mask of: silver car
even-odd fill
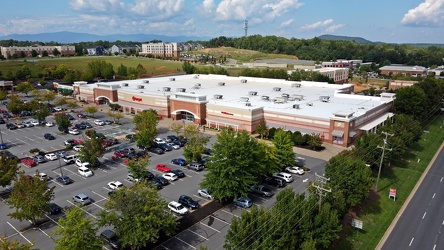
[[[91,203],[92,203],[91,199],[86,195],[82,193],[83,194],[80,194],[73,196],[73,200],[76,202],[81,204],[82,205],[87,205]]]
[[[209,199],[213,199],[213,198],[209,191],[207,190],[209,189],[205,189],[205,188],[203,189],[199,189],[198,191],[198,195],[205,198]]]

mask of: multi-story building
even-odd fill
[[[119,55],[125,54],[125,52],[123,51],[129,52],[132,50],[133,50],[137,53],[136,54],[140,52],[142,50],[140,45],[136,44],[132,44],[134,45],[113,45],[110,49],[111,54],[114,55],[117,53]]]
[[[330,78],[331,79],[333,79],[335,83],[340,84],[342,84],[348,82],[349,74],[349,68],[337,68],[333,67],[335,68],[324,68],[314,69],[313,71],[317,72]]]
[[[86,48],[88,55],[93,56],[100,56],[105,54],[106,50],[103,46],[90,46]]]
[[[427,74],[427,70],[425,67],[419,66],[413,66],[395,65],[392,65],[388,66],[384,66],[380,68],[380,74],[388,76],[403,75],[410,75],[414,77],[421,76],[426,76]]]
[[[164,77],[89,84],[85,82],[77,82],[72,86],[76,99],[100,104],[105,103],[118,103],[126,113],[136,113],[149,109],[154,109],[161,117],[169,117],[182,122],[189,122],[217,129],[228,127],[238,130],[245,130],[251,133],[255,132],[257,126],[264,120],[269,127],[283,128],[284,130],[299,131],[304,134],[317,134],[325,142],[344,146],[348,146],[363,133],[375,132],[377,128],[393,117],[391,110],[396,95],[392,93],[382,93],[380,97],[357,95],[352,95],[354,84],[337,85],[318,82],[297,82],[284,80],[247,77],[232,77],[220,75],[182,75],[171,77]],[[61,84],[54,83],[55,88],[65,88]]]
[[[345,60],[335,60],[337,61],[332,62],[334,61],[326,62],[322,62],[321,67],[324,68],[353,68],[353,61]]]
[[[75,46],[68,45],[52,46],[44,46],[36,45],[38,46],[16,47],[18,46],[4,47],[0,47],[0,53],[6,58],[7,58],[14,55],[20,56],[21,52],[23,52],[27,58],[32,56],[32,51],[34,50],[36,51],[38,55],[42,55],[45,50],[49,55],[53,55],[54,49],[57,49],[61,56],[71,56],[75,55]]]
[[[142,44],[142,51],[138,54],[141,55],[152,55],[158,57],[179,57],[180,53],[178,45],[178,43],[174,42],[168,43],[161,42],[157,43],[150,43]]]

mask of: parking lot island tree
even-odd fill
[[[2,101],[7,99],[7,92],[4,90],[0,90],[0,100]]]
[[[121,189],[116,191],[104,205],[105,209],[98,213],[99,221],[99,226],[113,226],[122,244],[122,248],[140,249],[146,246],[147,244],[156,242],[159,238],[161,232],[167,236],[172,236],[175,232],[178,223],[170,212],[167,211],[167,206],[166,202],[156,190],[141,183],[136,183],[130,188]]]
[[[7,215],[13,218],[22,221],[26,220],[30,221],[32,225],[36,225],[39,219],[49,212],[50,207],[47,205],[54,197],[54,187],[47,187],[47,179],[41,180],[38,176],[38,171],[36,171],[36,176],[27,176],[22,170],[16,178],[14,186],[9,199],[5,201],[11,209],[16,209]]]
[[[245,131],[238,132],[228,128],[224,128],[217,136],[217,140],[213,146],[212,151],[212,155],[208,160],[206,164],[208,170],[201,184],[201,187],[209,189],[216,200],[223,201],[227,201],[237,197],[246,196],[250,191],[250,186],[258,183],[258,178],[265,172],[266,164],[264,156],[264,148],[260,145],[258,140],[252,137]]]
[[[97,111],[98,113],[98,108],[95,106],[90,105],[83,108],[83,110],[91,116],[94,117],[94,115]]]
[[[0,249],[9,250],[30,250],[33,244],[34,243],[22,244],[18,241],[19,240],[7,238],[6,236],[1,236],[0,239]]]
[[[57,106],[64,108],[65,108],[65,107],[67,104],[67,98],[63,96],[61,97],[59,97],[54,100],[54,105]]]
[[[26,95],[27,97],[28,95],[28,93],[34,90],[34,88],[30,82],[22,82],[18,83],[16,87],[16,91],[17,91]]]
[[[9,99],[9,104],[7,107],[8,111],[16,115],[20,113],[20,112],[24,110],[24,104],[20,98],[19,96],[15,95],[11,95]]]
[[[124,114],[122,112],[113,110],[109,110],[107,113],[108,116],[112,118],[114,123],[119,123],[119,120],[123,118],[124,116]]]
[[[185,126],[184,130],[184,134],[187,139],[187,142],[184,147],[184,156],[188,163],[189,162],[195,162],[201,160],[201,155],[205,152],[206,148],[205,146],[208,142],[209,141],[209,137],[204,134],[200,131],[200,127],[194,124],[189,124]]]
[[[147,156],[143,158],[136,160],[129,160],[128,165],[128,172],[132,173],[134,178],[139,180],[141,179],[145,176],[148,171],[147,167],[149,163],[148,153]]]
[[[71,100],[67,100],[67,102],[66,107],[70,109],[74,109],[78,107],[79,106],[76,100],[74,99],[69,99]]]
[[[1,151],[3,152],[0,152],[0,186],[5,187],[11,184],[13,179],[15,178],[19,169],[18,161],[19,160],[8,157],[5,151]]]
[[[95,223],[86,216],[84,215],[84,211],[79,208],[75,206],[73,206],[66,210],[65,211],[65,217],[61,217],[58,221],[57,229],[53,233],[54,236],[57,236],[55,240],[57,244],[55,247],[56,250],[81,249],[98,250],[102,249],[102,243],[96,235],[98,229]]]
[[[60,131],[64,131],[68,130],[71,126],[72,124],[70,120],[69,121],[69,116],[65,112],[62,112],[55,114],[55,120]]]
[[[147,147],[151,146],[157,134],[157,125],[159,120],[157,112],[151,109],[149,110],[144,110],[134,116],[133,121],[137,130],[136,135],[136,139],[137,145]]]
[[[96,135],[96,131],[92,129],[88,131],[88,139],[84,140],[82,145],[85,146],[80,150],[79,154],[79,158],[83,161],[81,162],[86,162],[90,163],[92,167],[97,167],[98,161],[99,158],[103,156],[105,152],[105,148],[102,144],[104,138]]]
[[[54,91],[42,90],[44,91],[41,91],[40,97],[43,102],[47,102],[47,104],[48,104],[53,101],[55,100],[56,94]]]
[[[273,139],[272,140],[274,146],[272,150],[272,157],[275,162],[277,166],[281,168],[281,170],[285,168],[286,166],[290,166],[294,165],[295,154],[293,150],[293,143],[291,139],[291,134],[281,129],[278,129],[274,135]]]
[[[170,130],[176,133],[177,138],[184,127],[182,123],[178,122],[175,122],[170,125]]]

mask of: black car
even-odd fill
[[[92,125],[90,123],[86,122],[82,122],[79,124],[83,124],[86,128],[92,128]]]
[[[158,143],[158,148],[159,148],[165,151],[172,151],[173,149],[173,148],[165,143],[160,143],[159,145]]]
[[[197,209],[199,207],[199,203],[198,202],[194,200],[190,197],[186,195],[181,195],[178,200],[179,203],[186,207],[193,209]]]
[[[125,136],[125,139],[130,141],[134,141],[135,140],[135,136],[137,135],[134,134],[129,134]]]
[[[169,135],[166,137],[167,141],[168,142],[172,142],[176,140],[180,140],[179,139],[177,136],[171,135]]]
[[[62,211],[61,207],[54,203],[50,203],[48,204],[50,208],[49,213],[51,214],[49,215],[54,215],[60,213]]]
[[[178,176],[178,178],[182,178],[186,176],[185,175],[183,171],[178,169],[173,169],[169,172],[171,172]]]
[[[0,155],[6,154],[6,158],[9,159],[17,159],[19,158],[10,152],[11,151],[5,150],[0,150]]]
[[[56,179],[56,181],[64,185],[66,185],[70,184],[74,182],[72,179],[67,176],[58,176]]]
[[[155,147],[154,148],[150,148],[149,151],[156,154],[161,155],[159,154],[164,154],[164,151],[162,149]]]
[[[77,116],[79,118],[86,118],[86,116],[84,114],[80,113],[78,113]]]
[[[141,157],[142,158],[146,157],[146,153],[147,155],[146,151],[142,150],[141,151],[137,151],[136,153],[137,157]]]
[[[126,148],[122,150],[125,151],[127,154],[134,153],[137,151],[133,148]]]
[[[9,104],[9,102],[7,101],[3,101],[2,104],[6,106],[10,105]]]
[[[137,161],[139,157],[136,153],[132,152],[130,154],[129,152],[126,156],[127,158],[131,160],[135,160]]]
[[[286,186],[286,182],[283,180],[278,178],[272,177],[268,177],[266,178],[265,179],[265,183],[271,185],[278,187],[278,188]]]
[[[120,249],[121,247],[121,243],[116,234],[114,231],[108,229],[103,231],[102,231],[100,235],[100,238],[104,244],[110,245],[112,249]]]
[[[155,178],[154,174],[149,171],[147,171],[144,177],[146,180],[150,180]]]
[[[13,118],[13,116],[7,112],[3,113],[3,118]]]
[[[68,133],[69,131],[69,130],[62,127],[58,127],[58,131],[65,133]]]
[[[212,155],[212,150],[210,148],[206,148],[204,152],[204,154],[208,155]]]
[[[152,179],[153,180],[148,180],[147,183],[153,186],[157,189],[162,189],[163,187],[162,183],[159,182],[159,181]]]
[[[67,115],[69,120],[74,120],[75,118],[70,114]]]
[[[52,140],[56,139],[53,135],[49,133],[45,133],[44,136],[44,138],[48,140]]]
[[[5,124],[5,120],[2,118],[0,118],[0,124]]]
[[[86,129],[86,125],[82,124],[83,123],[79,123],[77,124],[76,124],[73,126],[77,129],[83,130]]]
[[[156,177],[152,180],[157,181],[160,183],[164,186],[168,185],[169,184],[168,180],[167,180],[164,178],[160,176],[158,176]]]
[[[11,123],[7,123],[6,126],[6,128],[10,130],[14,130],[18,128],[15,124]]]
[[[187,141],[183,140],[179,139],[180,140],[176,140],[172,141],[173,144],[178,145],[181,147],[185,146],[186,142]]]

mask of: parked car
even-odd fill
[[[182,147],[187,143],[183,140],[179,140],[181,139],[172,141],[172,143],[177,145],[181,147]]]
[[[166,137],[166,141],[169,142],[173,142],[174,140],[178,140],[179,138],[177,136],[173,135],[169,135]]]
[[[302,168],[295,166],[288,166],[290,167],[286,167],[285,170],[286,171],[290,173],[301,175],[305,174],[304,173],[304,170]]]
[[[279,178],[282,179],[288,183],[292,182],[293,180],[293,178],[291,174],[282,172],[278,172],[280,173],[273,173],[273,177]]]
[[[63,111],[63,108],[59,107],[54,107],[54,110],[57,112]]]
[[[55,126],[54,122],[47,122],[46,121],[45,126],[50,127],[51,127]]]
[[[158,177],[153,178],[153,180],[158,182],[162,184],[164,186],[168,185],[169,184],[168,180],[167,180],[161,176],[156,176]]]
[[[199,196],[209,199],[213,199],[213,198],[211,194],[208,189],[204,188],[205,189],[200,189],[197,191]]]
[[[6,112],[4,113],[3,114],[3,118],[13,118],[13,117],[10,113]]]
[[[86,125],[79,123],[78,123],[74,125],[73,129],[83,130],[87,128]]]
[[[77,115],[78,118],[86,118],[86,115],[83,114],[79,112]]]
[[[107,229],[103,231],[102,231],[100,235],[100,239],[101,239],[103,243],[109,245],[112,249],[116,250],[121,249],[121,243],[118,237],[114,231]]]
[[[63,185],[67,185],[72,183],[74,182],[70,177],[66,176],[58,176],[56,179],[57,182],[63,184]]]
[[[88,129],[93,127],[92,126],[89,122],[82,121],[80,124],[84,126],[86,126],[84,127]]]
[[[51,153],[47,154],[43,157],[46,157],[44,158],[50,161],[57,160],[58,158],[58,156],[54,153]]]
[[[18,128],[19,127],[12,123],[7,123],[6,126],[6,128],[10,130],[14,130]]]
[[[60,206],[59,206],[55,203],[48,203],[49,209],[49,213],[50,215],[54,215],[60,213],[62,210]]]
[[[131,173],[128,173],[126,178],[128,181],[135,182],[133,181],[137,182],[141,181],[140,180],[136,178],[133,177],[135,176]]]
[[[181,158],[174,158],[176,159],[172,159],[171,162],[173,164],[181,166],[186,166],[187,164],[185,159]]]
[[[108,120],[103,120],[104,124],[107,125],[111,125],[112,123],[112,121]]]
[[[69,134],[76,135],[80,134],[80,131],[76,128],[70,128],[68,131]]]
[[[82,193],[81,194],[75,195],[73,197],[74,202],[80,203],[82,205],[87,205],[91,203],[92,203],[90,198],[86,195]]]
[[[135,140],[135,136],[137,135],[134,134],[127,134],[125,137],[126,140],[130,141],[134,141]]]
[[[0,124],[5,124],[6,123],[4,119],[2,118],[0,118]]]
[[[186,176],[185,175],[183,171],[178,169],[171,170],[171,173],[174,173],[178,178],[182,178]]]
[[[200,164],[202,163],[193,162],[187,165],[188,169],[191,169],[197,171],[202,171],[204,169],[204,165]]]
[[[124,184],[119,181],[112,181],[108,183],[108,187],[113,190],[120,189],[124,187],[123,185]]]
[[[45,139],[50,140],[55,140],[56,139],[54,135],[53,137],[53,135],[49,133],[45,133],[44,136]]]
[[[241,197],[239,198],[238,198],[233,201],[235,205],[241,207],[246,208],[250,208],[253,204],[253,203],[250,198],[245,197]]]
[[[83,145],[75,145],[73,148],[74,150],[78,152],[82,150],[84,147]]]
[[[67,155],[69,156],[65,156],[63,159],[63,161],[67,164],[71,164],[75,163],[77,159],[77,155]]]
[[[171,151],[174,149],[166,143],[158,143],[158,147],[165,151]]]
[[[178,179],[177,175],[173,174],[175,173],[169,172],[170,173],[166,173],[161,176],[169,181],[176,181]]]
[[[269,188],[263,185],[252,185],[250,188],[252,192],[253,192],[262,196],[269,197],[273,196],[274,194],[274,192]]]
[[[172,201],[168,204],[168,208],[173,212],[180,215],[184,215],[188,213],[188,209],[181,204],[177,202],[173,201]]]
[[[153,186],[154,188],[158,189],[158,190],[163,188],[163,186],[158,180],[152,179],[153,180],[148,180],[147,182],[148,184]]]
[[[81,176],[88,177],[92,176],[93,174],[93,173],[89,168],[85,166],[82,166],[78,168],[78,172]]]
[[[184,206],[192,209],[196,209],[199,208],[199,203],[191,198],[190,196],[185,195],[181,195],[178,200],[178,203],[182,204]]]
[[[267,184],[275,186],[279,188],[281,187],[285,187],[286,186],[286,182],[282,179],[274,177],[268,177],[266,178],[265,179],[265,183],[267,183]]]
[[[160,155],[160,154],[164,154],[164,151],[162,149],[155,147],[153,147],[149,149],[150,152]]]
[[[154,177],[154,174],[149,171],[147,171],[144,176],[144,179],[149,180],[154,179],[155,175]]]
[[[166,142],[166,141],[160,138],[155,138],[153,141],[156,143],[161,144],[165,144]]]
[[[35,176],[39,178],[40,181],[48,180],[50,179],[46,173],[43,173],[41,172],[35,175]]]
[[[9,148],[8,147],[6,144],[2,143],[0,143],[0,150],[4,150]]]
[[[127,153],[122,149],[119,149],[115,151],[114,154],[115,156],[123,158],[127,157]]]
[[[85,167],[89,167],[91,165],[87,162],[81,162],[83,161],[79,158],[78,157],[75,161],[75,162],[78,167],[83,167],[81,166]]]
[[[124,148],[123,151],[127,154],[134,153],[137,151],[133,148]]]
[[[170,147],[175,150],[181,149],[180,148],[180,146],[173,143],[166,143],[166,145]]]
[[[36,120],[32,120],[30,121],[33,126],[37,126],[40,125],[40,122]]]
[[[75,118],[70,114],[67,115],[69,120],[74,120]]]
[[[164,164],[161,163],[156,165],[156,169],[162,172],[169,172],[171,169],[167,166]]]
[[[46,162],[46,158],[45,160],[44,156],[40,155],[35,155],[37,156],[34,156],[33,160],[38,163],[42,163]]]

